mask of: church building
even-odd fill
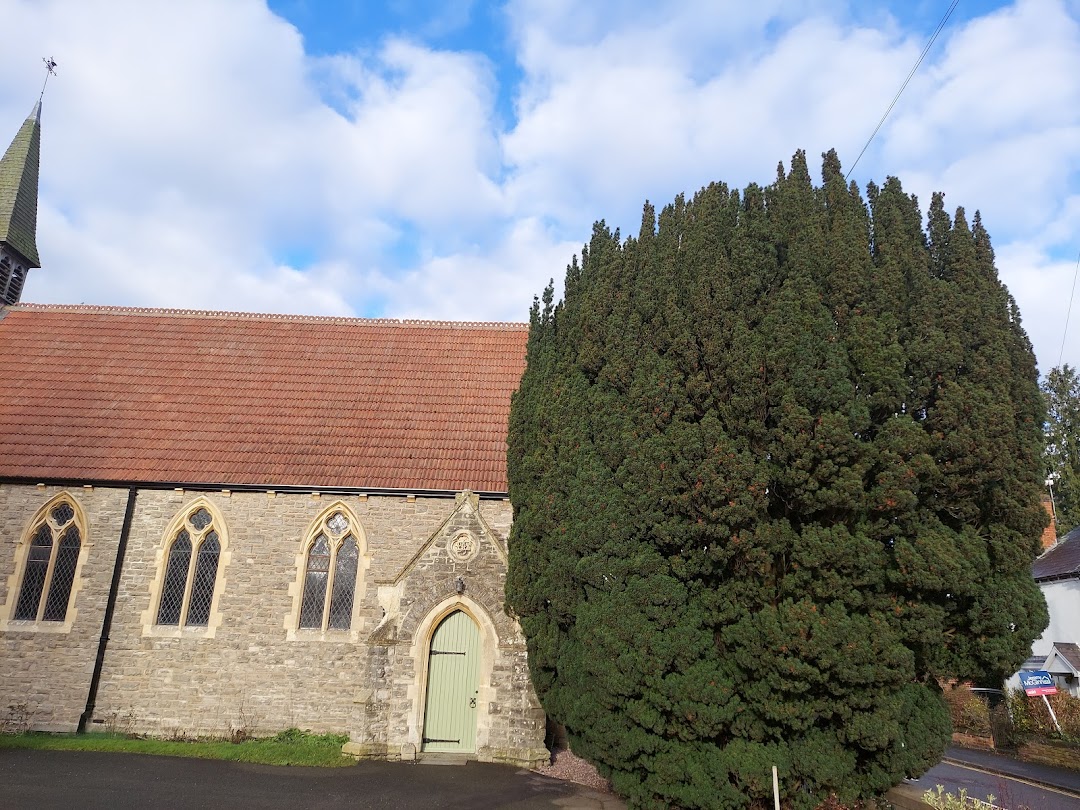
[[[35,240],[41,108],[37,105],[0,162],[0,729],[115,730],[163,736],[240,736],[272,734],[290,727],[350,735],[346,751],[360,757],[408,759],[439,751],[528,766],[546,761],[545,718],[529,680],[524,637],[503,603],[512,508],[507,495],[506,436],[510,399],[524,368],[526,324],[430,322],[19,303],[26,273],[40,266]]]

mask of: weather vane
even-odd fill
[[[55,69],[57,66],[57,62],[51,57],[41,57],[44,63],[47,71],[44,83],[39,97],[39,101],[42,99],[48,79],[50,75],[57,75]]]

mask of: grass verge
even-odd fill
[[[0,735],[0,749],[68,750],[118,752],[222,760],[273,765],[336,767],[355,765],[355,760],[341,755],[341,748],[348,738],[343,735],[316,735],[290,728],[271,738],[250,739],[235,743],[223,740],[169,740],[135,737],[113,733],[62,734],[30,733]]]

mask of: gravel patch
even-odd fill
[[[575,755],[569,749],[557,749],[553,752],[551,764],[535,768],[535,772],[566,781],[571,781],[602,792],[611,793],[609,781],[600,776],[595,767],[585,760]]]

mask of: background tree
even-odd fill
[[[1048,478],[1052,480],[1058,536],[1063,536],[1080,524],[1080,380],[1075,369],[1067,364],[1051,370],[1044,380],[1042,388],[1046,402],[1047,416],[1046,441],[1046,462]]]
[[[532,309],[526,373],[512,405],[509,444],[510,493],[515,510],[507,595],[528,637],[532,678],[547,712],[566,727],[576,752],[592,760],[635,805],[650,807],[746,807],[768,800],[773,763],[792,806],[813,808],[831,792],[844,799],[875,794],[936,762],[948,741],[949,719],[936,680],[951,677],[999,682],[1022,662],[1046,621],[1045,605],[1028,572],[1046,516],[1039,507],[1043,416],[1033,355],[1007,292],[997,280],[990,241],[977,215],[970,228],[962,209],[951,220],[937,195],[924,233],[917,201],[894,179],[869,188],[869,208],[833,153],[824,156],[822,187],[814,187],[801,151],[771,186],[737,191],[716,183],[655,213],[646,203],[639,234],[625,240],[598,222],[580,260],[568,266],[563,300],[555,305],[550,287]]]

